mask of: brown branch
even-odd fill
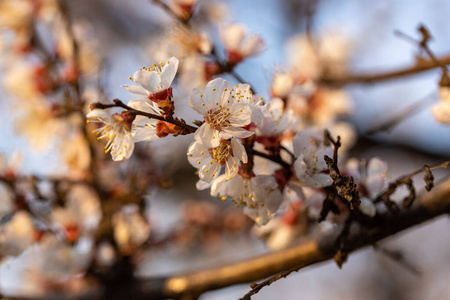
[[[390,198],[400,186],[404,185],[409,189],[409,194],[403,199],[402,204],[403,207],[410,207],[415,199],[416,197],[416,192],[415,188],[413,184],[412,177],[423,172],[425,172],[424,180],[428,191],[434,186],[434,178],[431,172],[431,170],[439,168],[446,168],[450,167],[450,161],[444,161],[444,162],[432,165],[431,166],[425,165],[421,168],[416,170],[409,174],[400,177],[395,181],[390,183],[386,191],[384,192],[375,199],[374,202],[378,202],[383,201],[386,206],[390,211],[397,212],[399,211],[398,205]]]
[[[128,106],[118,99],[113,99],[114,104],[109,104],[95,103],[91,104],[91,108],[105,109],[115,107],[120,107],[132,112],[133,112],[137,115],[145,116],[146,117],[163,121],[179,126],[187,130],[188,133],[194,133],[198,128],[187,124],[177,120],[170,116],[166,116],[158,115],[138,110]]]
[[[177,297],[190,294],[199,295],[206,291],[257,280],[282,272],[298,270],[304,267],[333,258],[336,251],[335,234],[327,234],[317,239],[283,251],[264,255],[250,260],[212,269],[192,273],[167,279],[164,283],[164,296],[169,297]],[[450,213],[450,180],[447,180],[432,191],[421,195],[414,206],[410,210],[405,210],[396,215],[385,213],[375,217],[376,226],[369,231],[360,232],[349,236],[346,245],[347,249],[351,252],[363,247],[372,245],[382,239],[440,215]]]
[[[430,60],[418,63],[414,65],[401,68],[389,71],[382,72],[376,73],[370,73],[350,74],[340,77],[329,77],[325,76],[320,79],[320,82],[326,85],[337,86],[352,84],[371,84],[391,80],[413,75],[439,67],[436,63]],[[450,64],[450,55],[447,55],[436,58],[441,64],[446,65]]]

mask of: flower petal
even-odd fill
[[[195,140],[199,142],[205,146],[211,148],[216,147],[219,145],[220,141],[219,136],[219,132],[215,129],[211,127],[208,123],[203,123],[200,127],[195,133]]]
[[[169,88],[177,72],[178,67],[179,63],[178,59],[174,57],[171,57],[166,63],[163,67],[161,71],[160,78],[161,78],[160,85],[162,90]]]
[[[148,95],[148,91],[141,86],[139,85],[130,85],[132,86],[126,85],[122,85],[120,86],[125,88],[130,92],[136,94],[147,96]]]
[[[231,143],[233,154],[234,158],[235,157],[244,163],[247,163],[248,159],[248,157],[245,148],[242,143],[238,140],[234,138],[231,139]]]
[[[208,107],[215,108],[222,104],[227,102],[230,96],[231,90],[231,85],[225,80],[221,78],[218,78],[211,81],[206,85],[205,89],[205,93],[204,97],[207,97],[205,102]]]
[[[160,115],[161,111],[157,105],[157,104],[153,102],[146,99],[136,99],[134,100],[130,100],[127,105],[137,110]]]
[[[97,119],[102,121],[105,122],[109,122],[109,121],[111,118],[111,114],[106,111],[107,110],[101,109],[93,109],[85,116],[88,118]]]
[[[191,93],[189,99],[189,106],[200,114],[204,116],[208,112],[211,107],[205,103],[205,97],[201,91],[195,88],[191,91]]]
[[[159,75],[154,71],[151,71],[141,70],[134,73],[134,81],[140,85],[145,89],[151,94],[152,94],[156,93],[160,91],[159,87],[160,83],[161,80]]]
[[[223,139],[228,139],[232,137],[242,138],[246,138],[254,134],[254,132],[246,130],[246,129],[238,127],[226,127],[221,130],[227,134],[218,135]]]

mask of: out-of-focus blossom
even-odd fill
[[[115,214],[112,221],[114,228],[114,237],[122,253],[127,254],[131,254],[134,249],[139,246],[143,244],[148,238],[150,233],[150,228],[148,224],[144,219],[139,212],[138,207],[134,205],[127,205],[121,209],[121,211]]]
[[[231,138],[231,140],[221,140],[217,147],[212,147],[206,146],[199,142],[193,142],[188,149],[188,160],[191,164],[193,166],[198,169],[199,178],[209,183],[215,178],[217,178],[223,166],[225,167],[225,180],[228,180],[234,177],[237,173],[241,162],[247,163],[247,154],[244,147],[240,141],[235,138]]]
[[[189,57],[208,54],[212,51],[212,44],[208,36],[204,33],[200,32],[196,32],[193,30],[180,25],[175,24],[170,26],[159,39],[160,39],[156,46],[153,40],[150,45],[151,57],[160,60],[173,56],[181,59],[181,68],[184,73],[184,60]]]
[[[443,86],[439,88],[440,102],[432,107],[432,113],[436,121],[443,124],[450,124],[450,87],[444,86]]]
[[[284,98],[288,96],[294,87],[295,82],[293,76],[289,73],[283,72],[281,73],[275,73],[272,80],[272,84],[271,91],[273,96],[275,97]]]
[[[250,137],[253,133],[243,128],[252,122],[252,111],[247,101],[241,100],[238,93],[246,94],[239,90],[239,86],[235,89],[224,79],[218,78],[209,82],[206,87],[204,93],[197,89],[193,89],[190,96],[189,101],[190,106],[204,117],[205,121],[195,133],[195,140],[207,147],[212,148],[218,147],[222,139],[228,139],[232,137],[243,138]]]
[[[97,256],[96,258],[99,265],[104,266],[110,266],[115,262],[116,258],[116,254],[114,248],[110,243],[106,242],[103,242],[98,245],[97,250]]]
[[[233,24],[228,26],[220,31],[221,38],[225,48],[228,61],[232,66],[240,62],[246,58],[250,56],[256,55],[264,50],[265,45],[263,41],[258,35],[249,33],[245,26],[241,24]]]
[[[84,235],[92,233],[92,231],[96,229],[101,219],[101,211],[99,199],[95,192],[86,186],[80,185],[76,185],[70,189],[66,198],[66,204],[64,208],[57,208],[52,211],[52,218],[55,225],[63,234],[68,241],[74,242]]]
[[[31,99],[40,98],[45,94],[53,89],[53,80],[48,72],[48,67],[38,64],[29,65],[22,62],[13,61],[13,63],[8,66],[3,84],[8,93],[16,97],[21,100],[27,101]]]
[[[64,80],[71,82],[80,75],[91,74],[99,70],[100,66],[100,63],[98,55],[97,46],[92,41],[96,40],[91,35],[92,29],[88,27],[88,24],[77,21],[72,24],[72,32],[68,32],[66,22],[61,22],[60,26],[55,26],[55,36],[57,37],[56,44],[56,55],[63,60],[66,64],[64,71]],[[83,41],[82,43],[78,43],[77,54],[77,60],[75,63],[75,56],[73,42],[73,38],[77,41]],[[78,64],[79,70],[76,69],[76,64]],[[81,71],[81,74],[76,73]]]
[[[29,50],[32,34],[32,24],[38,19],[47,22],[54,18],[55,14],[57,11],[57,1],[53,0],[20,0],[8,1],[0,1],[0,33],[4,31],[13,31],[15,35],[13,41],[15,50],[21,52],[25,52]]]
[[[295,174],[297,178],[303,186],[320,188],[318,187],[324,187],[332,184],[332,179],[326,172],[328,168],[324,159],[325,154],[332,158],[332,148],[324,144],[324,138],[322,133],[314,129],[306,129],[308,130],[299,131],[293,139],[293,143],[294,153],[297,159],[294,163]]]
[[[188,20],[191,16],[194,5],[199,1],[197,0],[171,0],[170,3],[170,7],[175,14],[180,18],[186,20]]]
[[[7,177],[13,175],[17,172],[17,170],[22,162],[22,156],[20,152],[16,151],[12,153],[9,158],[6,158],[6,156],[0,153],[0,174],[1,174]]]
[[[268,248],[274,251],[277,251],[288,247],[296,240],[306,234],[308,229],[307,218],[305,214],[305,208],[302,202],[298,201],[287,203],[287,207],[283,214],[276,217],[266,225],[259,227],[255,226],[252,230],[255,234],[261,237],[265,242]]]
[[[5,255],[17,256],[21,253],[28,247],[33,243],[35,230],[32,219],[28,213],[24,211],[18,211],[13,215],[12,219],[5,223],[0,226],[0,255],[4,256]]]
[[[211,187],[211,195],[224,199],[229,196],[236,204],[244,206],[244,213],[254,220],[259,225],[263,225],[270,221],[278,209],[282,201],[282,195],[277,182],[273,176],[267,175],[260,175],[249,178],[248,177],[236,176],[229,181],[226,175],[220,175],[213,183]]]
[[[106,125],[93,131],[98,135],[98,139],[107,138],[107,143],[105,147],[105,152],[111,152],[112,159],[115,161],[119,161],[124,159],[128,159],[132,154],[134,149],[134,141],[131,130],[134,117],[127,112],[123,112],[121,115],[117,114],[111,115],[102,109],[94,109],[87,114],[87,118],[91,119],[95,122],[103,123]]]
[[[28,139],[32,146],[38,149],[42,149],[47,146],[52,139],[59,134],[63,133],[67,127],[67,124],[61,119],[57,118],[55,110],[40,98],[30,98],[23,101],[21,101],[15,105],[15,109],[20,109],[19,113],[20,113],[15,123],[15,128],[18,134],[23,136]]]
[[[356,159],[349,159],[346,165],[345,171],[353,177],[358,187],[361,202],[359,209],[365,214],[371,217],[375,216],[376,212],[375,204],[371,201],[382,192],[386,184],[387,176],[387,163],[377,157],[370,159],[367,165],[363,165]]]
[[[0,222],[3,218],[3,217],[13,212],[14,208],[13,198],[13,194],[7,185],[1,182],[0,183]]]
[[[300,35],[291,39],[287,44],[289,62],[293,68],[293,72],[295,78],[300,81],[311,79],[316,81],[322,74],[329,73],[336,76],[342,75],[345,71],[347,67],[350,51],[350,44],[343,36],[336,33],[328,33],[313,42],[305,35]]]
[[[314,126],[327,126],[334,123],[338,117],[348,115],[353,109],[351,99],[348,94],[348,93],[343,90],[333,90],[317,87],[314,92],[306,94],[298,93],[293,93],[291,94],[287,103],[287,108],[293,110],[295,115],[298,116],[303,127]]]
[[[230,8],[226,2],[218,0],[210,0],[208,1],[200,1],[198,6],[198,10],[196,12],[196,23],[200,25],[204,25],[208,26],[213,25],[222,24],[227,21],[229,16],[232,15]]]
[[[69,175],[74,178],[83,178],[88,168],[91,161],[89,146],[85,139],[82,135],[78,135],[73,138],[67,139],[63,142],[61,150],[62,156],[68,167],[70,171]]]

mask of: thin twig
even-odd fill
[[[198,128],[174,119],[173,117],[169,116],[163,117],[165,116],[150,113],[138,110],[128,106],[118,99],[113,99],[114,104],[111,104],[95,103],[90,106],[94,108],[105,109],[115,107],[120,107],[132,112],[133,112],[137,115],[145,116],[146,117],[163,121],[179,126],[185,129],[190,133],[195,133]]]
[[[377,247],[375,243],[374,248],[377,252],[378,252],[384,255],[388,258],[396,262],[397,263],[412,274],[420,278],[422,274],[420,270],[414,265],[405,258],[403,253],[401,251],[397,250],[393,250],[387,249],[383,247]]]

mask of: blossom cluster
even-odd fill
[[[172,83],[177,72],[179,61],[173,57],[164,64],[141,68],[131,79],[136,85],[123,85],[127,90],[142,97],[128,102],[127,109],[120,114],[108,115],[104,106],[93,106],[93,110],[88,113],[88,117],[105,125],[95,130],[100,139],[107,138],[106,152],[111,151],[113,160],[129,159],[133,151],[135,142],[155,140],[170,135],[194,133],[194,141],[188,146],[187,159],[196,170],[199,177],[198,189],[210,188],[211,195],[223,200],[229,198],[238,206],[244,206],[244,212],[260,225],[268,223],[276,214],[284,200],[290,197],[299,200],[305,198],[305,189],[321,189],[334,184],[323,156],[332,156],[333,149],[326,141],[320,127],[300,130],[296,126],[300,120],[293,110],[285,108],[287,102],[277,96],[266,103],[259,95],[253,93],[250,85],[242,83],[232,86],[226,79],[218,78],[209,81],[202,90],[195,88],[191,91],[189,98],[189,106],[203,118],[192,123],[198,127],[191,127],[192,131],[186,132],[184,125],[189,126],[184,121],[176,124],[175,111]],[[374,216],[374,209],[368,201],[363,201],[364,213]]]

